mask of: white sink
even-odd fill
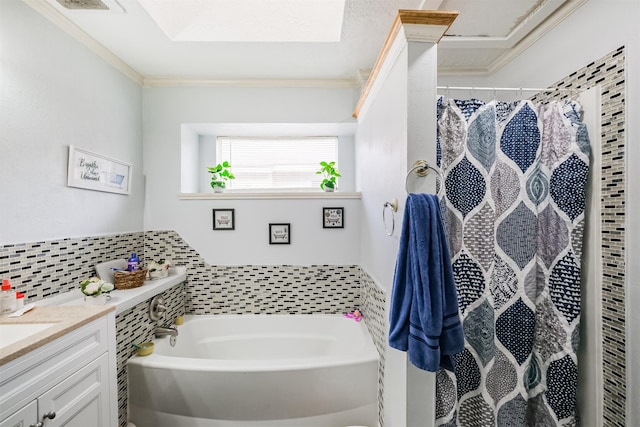
[[[0,348],[10,345],[18,341],[28,337],[46,329],[56,324],[57,323],[21,323],[19,324],[0,324]]]

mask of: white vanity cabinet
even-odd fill
[[[15,413],[6,418],[0,422],[0,427],[23,427],[36,426],[38,421],[37,401],[33,401],[19,410]]]
[[[71,332],[0,367],[0,427],[108,427],[117,425],[117,411],[113,409],[111,403],[115,390],[111,390],[113,383],[111,379],[113,367],[109,358],[109,327],[106,315]]]

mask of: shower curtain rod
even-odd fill
[[[577,89],[565,88],[538,88],[514,87],[510,88],[506,87],[483,87],[467,86],[469,87],[461,86],[437,86],[437,89],[442,90],[458,90],[481,91],[523,91],[531,92],[529,91],[540,92],[567,91],[574,91]]]

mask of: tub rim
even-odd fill
[[[323,356],[304,358],[289,358],[262,360],[242,359],[243,360],[212,359],[174,356],[159,354],[155,352],[147,356],[139,356],[135,355],[128,360],[127,364],[134,364],[149,368],[188,371],[219,372],[262,372],[291,371],[325,367],[340,367],[375,362],[379,362],[380,357],[366,323],[362,322],[358,324],[367,334],[363,349],[355,354],[344,354],[340,356]],[[284,318],[293,316],[343,319],[343,315],[335,314],[235,314],[213,315],[198,315],[190,314],[184,316],[184,323],[200,318],[236,319],[244,316],[253,318],[262,317],[279,317]],[[162,345],[168,345],[169,337],[161,337],[153,340]]]

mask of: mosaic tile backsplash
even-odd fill
[[[145,254],[149,259],[170,258],[174,264],[186,267],[188,280],[186,313],[191,314],[332,314],[348,312],[360,306],[360,274],[361,270],[359,266],[329,266],[325,265],[303,266],[216,266],[207,264],[175,231],[145,232]]]
[[[10,278],[13,288],[24,293],[27,302],[33,302],[62,293],[67,292],[79,286],[81,279],[94,276],[96,264],[115,259],[127,259],[133,251],[142,256],[144,233],[138,232],[105,236],[63,239],[47,241],[6,245],[0,247],[0,278]]]

